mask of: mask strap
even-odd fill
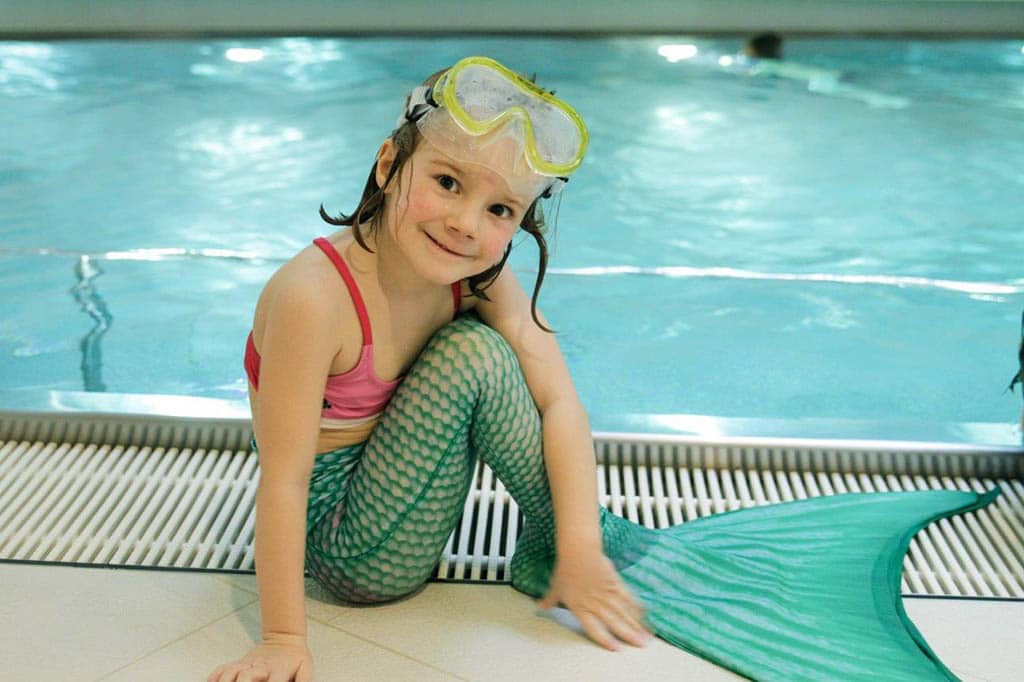
[[[562,191],[570,179],[567,177],[556,177],[553,182],[540,196],[545,199],[549,199],[558,194]]]
[[[439,106],[433,97],[433,86],[420,85],[416,87],[411,91],[406,104],[405,110],[398,118],[396,122],[396,128],[401,126],[407,122],[415,122],[423,116],[430,110]]]

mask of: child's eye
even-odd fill
[[[442,174],[437,177],[437,181],[440,186],[445,190],[452,191],[457,188],[458,183],[455,179],[448,175]]]
[[[501,218],[511,218],[514,214],[513,210],[509,206],[501,204],[495,204],[490,207],[490,211],[495,215]]]

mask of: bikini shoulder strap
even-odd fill
[[[314,244],[319,247],[332,262],[344,281],[349,292],[360,322],[363,339],[363,347],[373,344],[372,332],[366,307],[357,284],[343,258],[335,248],[327,239],[321,237],[314,240]]]

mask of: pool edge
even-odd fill
[[[595,438],[608,441],[711,442],[736,445],[769,443],[808,446],[828,444],[833,446],[867,448],[890,448],[894,442],[918,450],[949,451],[985,450],[1024,453],[1024,442],[1019,425],[1002,423],[968,422],[939,423],[908,420],[875,421],[843,419],[781,419],[725,417],[687,414],[643,414],[623,413],[615,415],[591,414]],[[159,394],[98,393],[75,391],[0,391],[0,417],[60,415],[111,417],[168,422],[182,420],[245,428],[251,422],[247,401]]]

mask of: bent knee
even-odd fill
[[[311,576],[336,599],[345,603],[366,605],[381,604],[398,600],[411,596],[423,588],[427,579],[418,575],[401,575],[380,567],[376,568],[367,564],[350,565],[344,561],[334,564],[307,561],[307,568]]]
[[[474,315],[470,314],[461,316],[446,325],[439,330],[428,344],[428,348],[454,349],[459,352],[492,355],[504,355],[512,352],[511,347],[501,334]]]
[[[483,343],[504,342],[503,337],[491,327],[486,324],[474,313],[461,315],[445,325],[435,334],[435,338],[454,341]]]
[[[425,582],[419,582],[399,590],[381,591],[373,587],[347,581],[339,583],[334,582],[328,583],[320,583],[333,597],[340,601],[348,604],[369,605],[380,605],[408,598],[417,593],[425,586]]]

